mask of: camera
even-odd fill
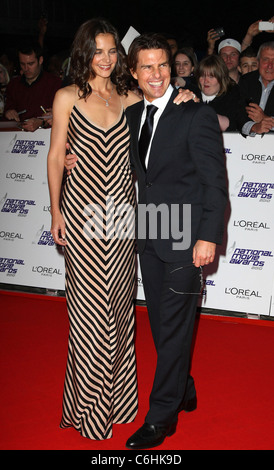
[[[274,23],[265,21],[261,21],[260,23],[259,21],[259,30],[262,31],[274,31]]]
[[[225,34],[224,28],[222,27],[217,27],[219,28],[214,28],[215,34],[217,36],[220,38],[224,36]]]
[[[255,102],[253,98],[251,97],[247,99],[246,100],[246,105],[248,106],[251,104],[249,103],[254,103]]]

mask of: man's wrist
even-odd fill
[[[46,121],[44,119],[40,119],[38,120],[42,122],[41,123],[38,128],[40,128],[44,129],[46,125]]]

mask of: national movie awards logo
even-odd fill
[[[202,293],[202,296],[206,297],[207,293],[207,288],[210,287],[216,287],[215,281],[211,279],[206,279],[202,281],[204,286],[201,293]]]
[[[43,232],[40,237],[37,244],[39,245],[46,246],[54,246],[55,244],[55,243],[50,231],[43,231]]]
[[[247,198],[260,200],[264,200],[268,201],[272,199],[273,195],[274,185],[274,183],[255,182],[247,181],[243,181],[239,190],[238,195],[239,198]]]
[[[16,214],[19,216],[27,216],[31,207],[35,206],[36,204],[34,200],[17,199],[13,199],[5,197],[7,198],[4,199],[3,197],[4,201],[1,211],[3,213],[7,213]]]
[[[55,245],[55,243],[51,233],[49,230],[45,230],[45,225],[43,224],[37,231],[32,241],[33,246],[34,245],[45,246],[50,246],[50,247]]]
[[[232,254],[231,258],[229,262],[231,264],[248,266],[252,269],[261,269],[264,267],[266,260],[273,257],[272,251],[263,250],[249,249],[239,248],[235,248]]]
[[[0,258],[0,272],[2,273],[6,273],[7,276],[14,276],[17,274],[19,266],[24,266],[25,264],[24,260],[20,259],[12,258]]]
[[[15,155],[26,155],[29,157],[36,157],[38,154],[41,147],[43,147],[42,148],[46,146],[46,144],[44,140],[25,140],[17,139],[17,133],[12,140],[10,142],[6,151],[6,153],[9,153]]]

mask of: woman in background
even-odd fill
[[[219,119],[220,125],[222,131],[240,131],[239,118],[240,112],[244,112],[244,103],[240,93],[239,87],[229,76],[228,70],[224,62],[220,56],[212,54],[201,60],[198,66],[196,74],[197,81],[200,91],[198,95],[202,102],[206,103],[210,106],[213,107],[217,114]]]
[[[172,83],[176,86],[188,87],[192,87],[193,91],[196,93],[197,89],[196,88],[196,82],[195,73],[198,63],[197,58],[195,53],[191,47],[182,47],[175,53],[173,61],[173,76]]]

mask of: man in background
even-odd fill
[[[21,121],[21,126],[23,130],[32,132],[41,127],[46,127],[50,125],[49,121],[51,108],[56,91],[60,88],[62,83],[60,78],[43,70],[43,56],[41,46],[34,44],[28,44],[19,48],[18,55],[21,70],[21,74],[11,80],[7,88],[6,95],[6,101],[4,113],[5,118],[9,120]]]
[[[259,66],[258,70],[253,71],[242,76],[239,82],[240,90],[247,105],[246,109],[249,119],[244,124],[242,128],[243,135],[255,136],[257,134],[264,134],[274,130],[274,41],[262,43],[258,52],[258,60]]]

